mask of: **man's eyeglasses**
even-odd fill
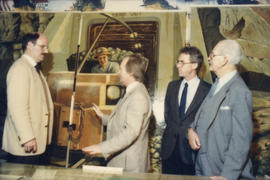
[[[213,60],[214,57],[219,56],[224,56],[222,55],[216,55],[212,52],[211,52],[208,59],[211,60]]]
[[[48,46],[44,45],[36,44],[38,46],[43,49],[47,49],[48,51]]]
[[[176,60],[175,65],[176,63],[176,67],[179,63],[180,65],[191,64],[195,62],[185,62],[180,60]]]

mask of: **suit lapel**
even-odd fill
[[[172,94],[174,94],[177,96],[172,96],[173,99],[172,100],[173,103],[171,104],[176,105],[172,107],[174,107],[174,110],[177,114],[177,120],[178,118],[177,122],[180,122],[180,118],[179,105],[179,94],[180,86],[182,82],[183,79],[181,78],[176,85],[176,88],[173,88]]]
[[[185,114],[184,118],[189,115],[189,114],[193,112],[193,111],[202,100],[204,96],[204,92],[205,88],[203,85],[202,80],[201,79],[200,82],[194,97],[192,101]]]
[[[213,96],[214,97],[206,97],[209,98],[214,98],[215,101],[211,101],[211,106],[212,108],[210,112],[209,113],[209,121],[207,126],[209,129],[214,122],[219,111],[220,107],[225,99],[226,99],[227,93],[229,90],[232,83],[238,78],[239,78],[239,74],[236,74],[233,78],[226,83],[218,92],[218,93]],[[209,96],[209,94],[207,95]]]
[[[26,58],[22,57],[23,62],[31,69],[32,73],[33,76],[35,80],[34,83],[39,86],[40,86],[40,90],[44,92],[45,93],[41,93],[42,101],[47,103],[43,103],[44,107],[49,111],[50,107],[50,104],[53,104],[49,102],[50,100],[50,94],[48,90],[48,88],[46,84],[46,80],[41,71],[40,74],[37,72],[34,66],[32,66]]]

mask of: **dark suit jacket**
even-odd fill
[[[180,119],[179,110],[179,105],[178,98],[179,90],[182,80],[182,79],[170,82],[167,89],[165,100],[165,109],[164,113],[166,125],[167,125],[163,135],[161,152],[161,156],[164,160],[169,158],[175,147],[178,138],[178,141],[181,159],[182,159],[184,163],[189,164],[193,164],[192,151],[189,145],[186,137],[187,129],[194,120],[197,111],[210,89],[211,85],[202,80],[200,80],[199,86],[191,103],[187,110],[183,119]]]

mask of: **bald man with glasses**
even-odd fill
[[[189,143],[193,150],[198,151],[195,165],[196,175],[205,176],[211,176],[211,180],[225,180],[250,179],[255,179],[252,174],[252,165],[248,155],[251,144],[253,131],[252,114],[252,95],[248,88],[240,76],[237,71],[237,66],[242,59],[243,53],[242,49],[238,42],[234,40],[223,40],[216,45],[209,57],[210,70],[214,72],[218,77],[197,113],[194,121],[188,131]]]
[[[9,70],[7,77],[7,96],[8,110],[4,126],[2,149],[9,153],[6,161],[15,163],[38,164],[42,164],[43,157],[42,156],[46,149],[46,145],[50,143],[52,135],[53,117],[53,105],[49,89],[46,80],[43,75],[40,68],[40,63],[44,60],[45,56],[48,52],[48,41],[44,34],[35,32],[24,35],[22,42],[23,55],[16,61],[13,64]]]
[[[168,174],[191,175],[195,175],[193,152],[188,143],[186,136],[189,125],[193,122],[196,112],[210,88],[210,84],[198,78],[198,73],[203,62],[203,57],[199,49],[195,47],[186,47],[180,50],[176,64],[178,70],[179,80],[171,81],[168,86],[165,99],[165,112],[164,116],[166,124],[166,128],[163,135],[161,151],[162,163],[162,173]]]

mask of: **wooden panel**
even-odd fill
[[[94,111],[90,109],[86,109],[75,108],[73,112],[73,123],[71,123],[75,125],[75,130],[72,131],[72,136],[71,147],[70,145],[71,150],[79,150],[84,147],[95,144],[100,143],[102,140],[102,133],[103,135],[102,127],[100,119],[98,119]],[[64,122],[68,123],[69,120],[70,108],[69,106],[61,106],[60,117],[58,125],[56,127],[58,128],[57,131],[58,132],[57,141],[56,145],[63,146],[67,146],[68,132],[67,128],[63,126]]]
[[[93,85],[87,84],[85,85],[78,85],[76,90],[75,101],[76,104],[91,105],[92,103],[99,104],[100,90],[100,85]],[[59,89],[59,91],[57,91],[56,100],[56,102],[61,103],[66,105],[70,105],[72,93],[72,89],[62,88],[64,89]]]
[[[75,98],[75,106],[73,116],[73,122],[76,126],[76,128],[73,132],[73,139],[78,138],[71,143],[71,150],[79,150],[83,147],[101,142],[103,134],[102,127],[100,122],[95,113],[90,109],[83,109],[86,107],[90,107],[94,103],[100,106],[101,110],[106,114],[110,113],[116,103],[112,104],[108,104],[107,95],[106,89],[107,85],[119,85],[119,78],[117,75],[107,74],[78,74],[77,83],[76,93]],[[69,72],[55,72],[49,74],[48,78],[48,82],[53,99],[54,103],[54,118],[53,139],[52,144],[60,146],[66,146],[67,144],[68,133],[66,127],[63,127],[63,122],[69,120],[71,96],[72,96],[73,78],[73,74]]]

